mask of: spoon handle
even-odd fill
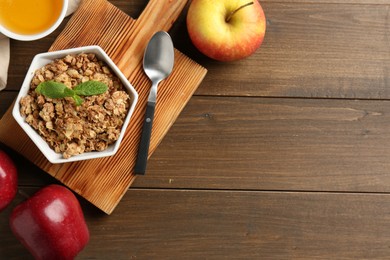
[[[155,108],[155,102],[148,101],[145,115],[145,119],[143,124],[142,133],[138,154],[135,167],[135,173],[138,174],[143,175],[145,174],[149,148],[151,134]]]

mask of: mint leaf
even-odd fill
[[[97,95],[105,93],[107,91],[108,87],[107,85],[101,82],[97,81],[87,81],[80,84],[73,88],[73,91],[78,95],[86,96]]]
[[[38,85],[35,91],[39,94],[43,95],[49,98],[55,99],[67,97],[71,97],[74,95],[74,91],[68,88],[65,84],[53,81],[45,81],[47,82],[43,82]]]

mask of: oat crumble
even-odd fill
[[[46,141],[55,152],[60,153],[66,158],[86,152],[104,150],[118,139],[121,129],[130,106],[131,101],[120,79],[116,77],[108,66],[102,61],[98,60],[95,54],[88,54],[84,53],[77,55],[68,55],[62,59],[58,59],[36,71],[30,85],[30,89],[27,96],[23,97],[20,102],[20,114],[25,117],[26,122],[32,126]],[[80,83],[91,80],[103,82],[108,86],[108,90],[104,94],[81,97],[85,100],[80,107],[75,105],[73,98],[51,99],[35,92],[36,87],[42,82],[51,80],[63,83],[69,88],[73,88]]]

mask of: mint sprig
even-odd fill
[[[108,88],[106,84],[98,81],[87,81],[80,84],[76,86],[72,89],[68,88],[65,84],[53,81],[46,81],[39,84],[35,90],[39,94],[43,95],[49,98],[55,99],[68,97],[72,97],[74,100],[76,105],[78,106],[82,104],[84,100],[79,96],[89,96],[102,94],[106,92]]]

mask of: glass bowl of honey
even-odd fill
[[[60,25],[64,18],[68,7],[68,0],[33,0],[35,1],[27,0],[0,0],[0,32],[6,36],[15,40],[28,41],[36,40],[45,37],[51,33]]]

